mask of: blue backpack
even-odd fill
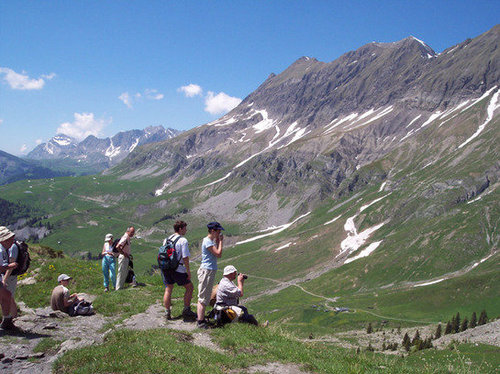
[[[158,257],[158,265],[161,270],[175,270],[178,268],[180,261],[180,257],[177,252],[175,248],[176,243],[181,237],[179,234],[176,239],[172,241],[172,236],[166,239],[166,243],[159,248]]]

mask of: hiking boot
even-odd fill
[[[185,307],[182,313],[182,315],[185,319],[196,320],[197,314],[192,311],[189,307]]]
[[[167,320],[172,320],[171,313],[171,311],[170,310],[166,310],[165,312],[165,316]]]
[[[209,325],[207,324],[206,320],[200,320],[202,321],[197,321],[197,328],[202,329],[209,329]]]
[[[14,324],[12,320],[12,318],[4,318],[2,321],[1,325],[0,323],[0,328],[4,329],[5,330],[18,330],[18,329]]]
[[[133,288],[138,287],[138,284],[135,280],[134,282],[133,280],[132,285]]]

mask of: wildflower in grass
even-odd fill
[[[49,266],[49,270],[54,271],[52,270],[56,270],[55,269],[54,265],[50,264]]]

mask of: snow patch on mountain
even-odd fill
[[[487,117],[485,121],[479,127],[474,134],[470,137],[458,147],[459,149],[466,145],[467,144],[475,138],[483,131],[486,126],[493,118],[494,113],[496,109],[500,107],[498,100],[500,92],[500,91],[497,91],[493,96],[488,106],[487,111]]]
[[[376,241],[378,242],[374,242],[368,245],[368,247],[363,250],[357,255],[351,258],[346,259],[344,263],[349,263],[358,259],[361,258],[369,256],[372,252],[376,250],[382,242],[383,241]]]
[[[423,283],[414,285],[413,287],[419,287],[426,286],[434,284],[439,283],[445,280],[447,278],[442,278],[440,279]]]
[[[262,115],[263,119],[252,127],[256,130],[255,133],[257,134],[269,129],[273,127],[275,122],[275,121],[269,118],[266,110],[255,110],[255,112]]]
[[[275,235],[285,230],[291,226],[296,222],[301,219],[309,215],[312,212],[308,212],[308,213],[302,215],[296,218],[296,219],[289,223],[279,226],[271,232],[253,237],[236,243],[235,242],[235,246],[238,245],[254,241],[268,236]]]

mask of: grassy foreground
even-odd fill
[[[217,353],[190,343],[193,338],[190,333],[160,329],[139,332],[120,330],[109,336],[103,345],[84,348],[68,353],[58,360],[55,365],[55,373],[109,373],[113,372],[130,373],[225,373],[271,362],[290,363],[298,365],[302,370],[317,373],[448,373],[476,373],[493,372],[500,362],[487,360],[485,352],[471,345],[462,345],[450,351],[436,352],[420,352],[409,357],[389,356],[367,352],[356,352],[334,347],[324,343],[300,342],[278,328],[259,328],[243,325],[232,325],[225,328],[211,331],[211,336],[219,346],[225,349],[225,353]],[[498,359],[499,350],[492,348],[495,352]]]

